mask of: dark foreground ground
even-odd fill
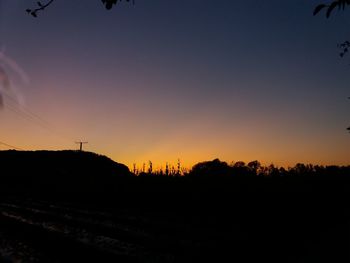
[[[326,193],[322,194],[298,193],[216,193],[214,197],[209,193],[203,193],[195,196],[162,193],[132,196],[106,200],[88,197],[54,199],[46,198],[33,198],[13,196],[4,196],[0,203],[0,253],[2,262],[179,262],[199,262],[206,260],[219,262],[350,262],[350,217],[349,196],[333,193],[332,197]]]
[[[231,167],[217,160],[201,164],[186,177],[170,176],[132,176],[126,166],[114,162],[106,157],[90,153],[69,151],[55,152],[42,151],[34,152],[0,151],[0,262],[194,262],[276,262],[281,263],[350,262],[350,167],[308,168],[302,165],[296,170],[274,172],[263,176],[254,175],[249,167]]]

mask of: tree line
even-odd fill
[[[162,176],[177,177],[181,176],[190,177],[229,177],[233,176],[244,177],[290,177],[325,176],[339,177],[350,176],[350,165],[346,166],[328,165],[318,165],[298,163],[292,167],[279,167],[272,164],[264,166],[257,160],[246,163],[242,161],[233,162],[229,164],[218,159],[213,159],[215,160],[200,162],[196,164],[189,170],[182,167],[179,160],[176,166],[167,163],[165,169],[161,168],[157,170],[153,170],[153,164],[150,160],[147,168],[145,164],[143,164],[142,169],[136,168],[135,163],[132,170],[132,175],[145,177],[149,176],[158,177]]]

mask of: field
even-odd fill
[[[168,205],[166,200],[147,206],[134,203],[135,199],[126,205],[106,205],[99,207],[97,203],[92,205],[82,202],[72,202],[42,201],[30,199],[6,198],[0,203],[0,257],[6,262],[110,262],[199,262],[205,259],[238,262],[253,262],[264,260],[271,262],[346,262],[350,253],[350,227],[349,208],[344,201],[332,198],[289,195],[277,200],[278,196],[225,195],[218,197],[193,197],[191,201],[180,197],[177,205],[170,197]]]

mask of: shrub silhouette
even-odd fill
[[[214,159],[213,161],[208,161],[199,163],[193,166],[193,167],[190,173],[190,176],[203,176],[207,177],[212,176],[227,176],[231,174],[231,169],[226,162],[222,162],[218,159]]]

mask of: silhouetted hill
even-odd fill
[[[29,192],[38,191],[43,192],[60,191],[77,192],[95,191],[99,189],[104,189],[113,183],[116,178],[129,176],[130,174],[128,167],[122,164],[116,162],[104,156],[89,152],[69,151],[17,151],[12,150],[8,151],[0,151],[0,180],[2,192]]]

